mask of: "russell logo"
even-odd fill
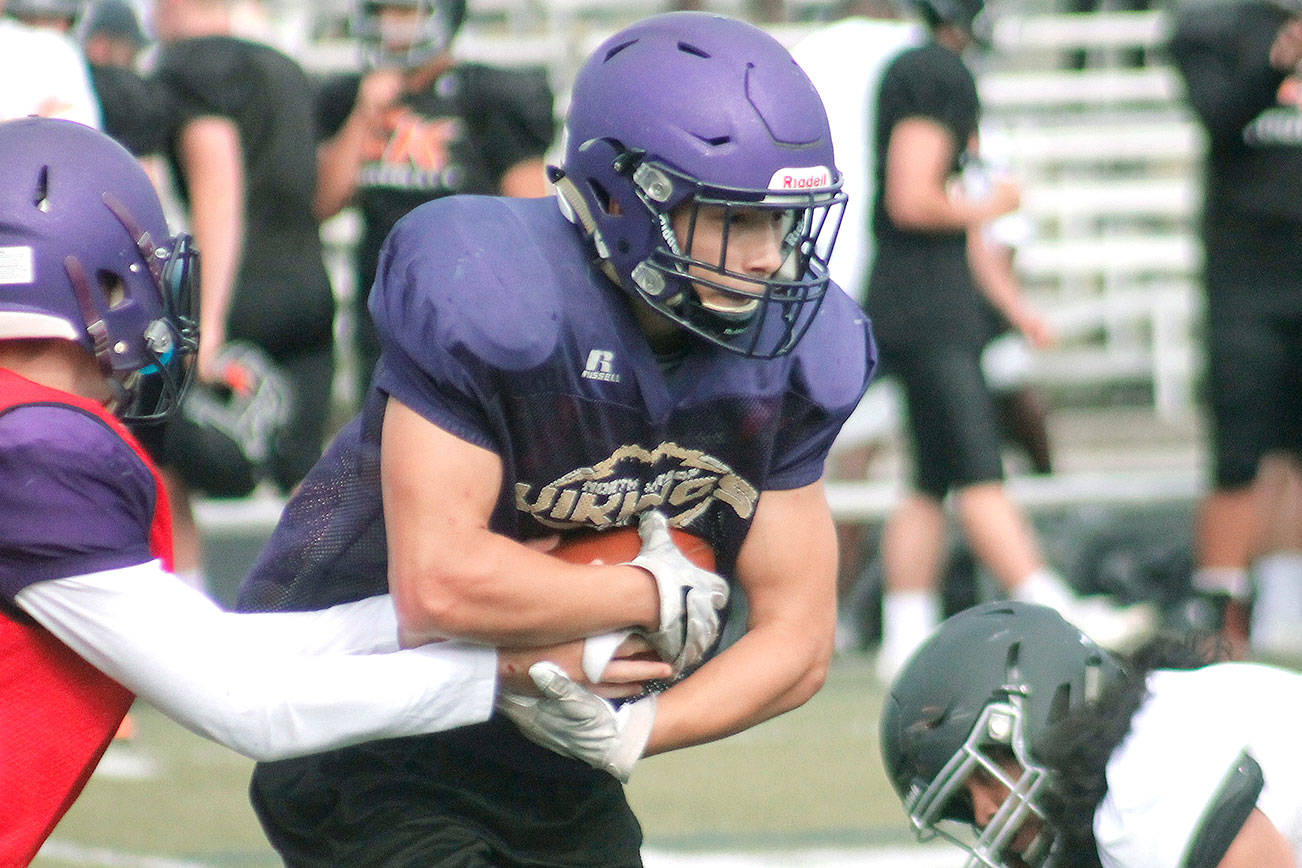
[[[613,370],[615,355],[611,350],[593,349],[588,354],[584,370],[581,375],[584,378],[594,380],[617,383],[621,381],[621,376]]]
[[[800,168],[784,168],[775,172],[767,187],[771,190],[786,190],[799,191],[831,187],[832,183],[832,173],[827,167],[816,166]]]

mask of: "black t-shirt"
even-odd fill
[[[1302,74],[1286,75],[1268,65],[1270,47],[1289,14],[1271,3],[1255,1],[1232,3],[1200,3],[1181,10],[1171,42],[1171,53],[1186,82],[1188,98],[1208,134],[1204,231],[1208,258],[1208,279],[1210,287],[1255,294],[1266,284],[1291,287],[1293,296],[1302,299]]]
[[[553,96],[544,69],[503,69],[472,63],[458,63],[440,76],[425,91],[405,95],[400,106],[385,116],[383,133],[369,144],[356,199],[365,226],[358,252],[358,286],[365,292],[374,277],[379,248],[396,221],[425,201],[456,193],[497,194],[502,176],[514,165],[526,159],[542,157],[554,137]],[[317,100],[317,120],[322,138],[330,138],[341,128],[354,107],[362,76],[355,73],[332,78],[322,83]]]
[[[143,77],[129,67],[93,65],[89,67],[95,93],[100,103],[105,131],[137,157],[161,152],[172,133],[176,117],[170,93],[156,81]]]
[[[885,70],[879,92],[874,135],[876,173],[872,223],[877,247],[866,302],[878,338],[883,347],[904,342],[928,341],[981,343],[980,299],[966,258],[966,233],[962,230],[918,231],[898,227],[887,214],[884,203],[886,153],[894,127],[909,118],[926,118],[945,126],[957,144],[952,172],[957,173],[979,119],[979,104],[974,78],[957,53],[932,42],[902,52]]]
[[[334,301],[323,258],[318,223],[312,212],[316,183],[316,131],[312,107],[313,85],[298,64],[270,46],[222,36],[187,39],[165,47],[154,76],[173,94],[180,124],[204,115],[229,118],[239,130],[244,159],[246,228],[243,254],[228,322],[229,337],[251,339],[276,355],[326,346],[332,341]],[[185,196],[187,183],[177,161],[177,139],[169,142],[169,153]]]

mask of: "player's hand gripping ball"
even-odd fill
[[[660,598],[660,627],[645,636],[646,645],[639,650],[626,630],[588,639],[584,651],[584,673],[596,684],[607,661],[615,657],[626,658],[650,650],[672,665],[675,675],[700,662],[719,634],[719,612],[728,600],[727,582],[715,573],[715,553],[704,539],[671,527],[663,514],[653,511],[644,514],[637,530],[626,528],[576,535],[565,540],[551,553],[573,563],[631,564],[647,570],[655,579]]]

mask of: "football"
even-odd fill
[[[604,531],[579,531],[564,536],[558,546],[549,553],[572,563],[612,565],[629,562],[637,556],[641,548],[641,540],[635,527],[622,527]],[[671,535],[676,545],[690,561],[699,567],[712,571],[716,569],[714,553],[708,542],[703,538],[672,527]]]

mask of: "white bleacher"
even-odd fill
[[[1024,208],[1037,229],[1033,240],[1018,252],[1018,265],[1030,295],[1058,326],[1065,340],[1061,348],[1043,355],[1039,376],[1045,384],[1074,385],[1122,380],[1150,385],[1154,409],[1165,418],[1185,417],[1194,412],[1199,355],[1195,335],[1202,306],[1197,286],[1202,259],[1194,228],[1201,195],[1199,164],[1205,147],[1204,135],[1184,105],[1182,83],[1163,55],[1168,26],[1162,12],[1108,12],[1028,15],[1001,19],[995,29],[995,61],[980,77],[984,135],[1025,184]],[[1083,50],[1088,61],[1084,70],[1066,69],[1066,57]],[[1137,69],[1121,63],[1138,48],[1147,61]]]

